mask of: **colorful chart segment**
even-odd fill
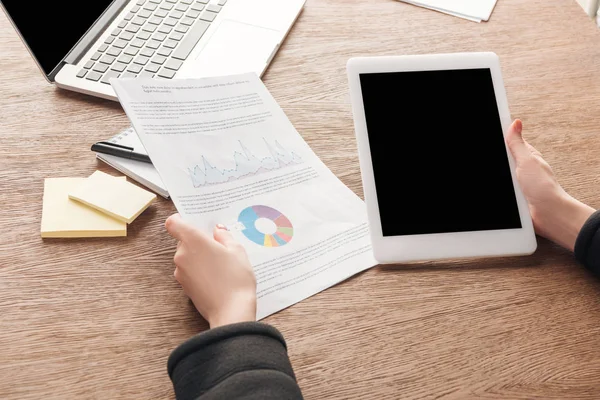
[[[237,220],[244,225],[243,234],[251,241],[259,245],[266,247],[280,247],[290,242],[293,236],[293,225],[287,217],[278,211],[268,206],[256,205],[247,208],[242,211]],[[256,227],[256,221],[261,218],[264,218],[272,221],[277,227],[276,232],[272,234],[267,234],[259,231]]]

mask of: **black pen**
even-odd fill
[[[111,155],[122,158],[130,159],[147,163],[151,163],[150,157],[148,155],[134,152],[134,148],[108,142],[99,142],[91,146],[91,150],[95,152]]]

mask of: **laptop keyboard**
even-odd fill
[[[158,77],[168,79],[173,77],[224,6],[228,0],[220,0],[216,3],[209,4],[210,0],[138,0],[129,13],[123,17],[119,24],[91,58],[77,74],[76,77],[109,85],[110,78]]]

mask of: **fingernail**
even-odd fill
[[[222,224],[217,224],[216,227],[218,229],[224,230],[228,230],[226,226]]]
[[[518,133],[521,133],[522,131],[522,121],[520,120],[516,120],[515,123],[515,128]]]

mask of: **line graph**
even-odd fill
[[[193,184],[196,188],[209,185],[228,182],[259,174],[284,168],[285,166],[296,165],[302,163],[302,158],[292,151],[285,149],[276,139],[272,144],[263,136],[262,141],[268,152],[268,156],[262,158],[256,157],[240,139],[238,142],[241,151],[237,150],[233,153],[232,158],[236,166],[229,169],[222,169],[215,166],[206,156],[202,155],[201,162],[193,167],[188,169]]]

